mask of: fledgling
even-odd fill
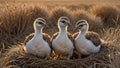
[[[60,17],[58,21],[58,24],[59,32],[56,32],[52,37],[52,47],[54,51],[57,56],[57,58],[61,56],[62,55],[66,56],[66,59],[70,59],[73,53],[74,45],[73,47],[74,41],[74,37],[73,39],[72,33],[71,35],[68,31],[67,33],[67,28],[70,24],[70,22],[69,18],[65,17]]]
[[[79,29],[79,32],[77,32],[74,34],[73,35],[75,39],[75,48],[79,54],[79,58],[81,58],[81,56],[91,56],[100,51],[101,46],[102,42],[102,41],[98,33],[90,31],[88,31],[89,27],[89,25],[86,20],[80,20],[78,21],[77,22],[75,27],[75,31],[77,29]]]
[[[34,22],[34,27],[35,33],[33,33],[28,36],[27,37],[24,42],[26,46],[24,48],[26,52],[26,53],[34,55],[44,59],[48,59],[50,57],[51,51],[51,47],[50,49],[51,43],[51,37],[47,34],[42,32],[43,28],[47,26],[46,21],[42,18],[37,18]]]

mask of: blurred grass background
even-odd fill
[[[16,68],[21,67],[21,68],[28,67],[32,67],[31,64],[34,66],[41,67],[65,67],[74,68],[81,67],[88,68],[86,67],[97,68],[109,67],[112,68],[119,68],[120,66],[119,58],[120,56],[120,39],[119,41],[120,35],[120,1],[118,0],[99,0],[101,1],[95,0],[47,0],[9,0],[3,1],[5,0],[0,0],[0,66],[1,68],[10,67]],[[94,31],[100,34],[101,38],[105,40],[108,43],[103,46],[103,47],[100,53],[99,53],[94,57],[92,59],[86,58],[87,59],[83,59],[67,60],[69,61],[63,60],[51,60],[43,61],[36,57],[26,55],[23,49],[21,48],[25,45],[23,45],[23,42],[26,36],[34,32],[33,26],[33,22],[36,18],[41,17],[45,19],[50,27],[49,29],[44,29],[44,31],[52,36],[53,34],[54,33],[58,31],[57,26],[57,21],[60,16],[66,16],[70,18],[71,22],[73,25],[73,27],[68,29],[69,32],[74,33],[73,28],[77,20],[83,19],[87,20],[90,26],[89,30]]]

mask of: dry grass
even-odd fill
[[[75,5],[72,4],[65,6],[72,11],[74,11],[80,9],[88,10],[89,8],[93,6],[93,4],[81,4],[77,5],[79,4]]]
[[[96,16],[101,17],[101,19],[102,19],[104,23],[104,27],[114,27],[120,24],[119,21],[120,23],[120,18],[119,20],[120,16],[120,11],[116,6],[110,5],[96,5],[98,6],[94,6],[94,7],[90,9],[90,12]]]
[[[119,41],[120,35],[120,27],[116,25],[120,24],[119,23],[119,16],[120,12],[119,9],[112,6],[96,6],[91,8],[91,6],[95,6],[94,5],[88,6],[90,5],[85,5],[83,4],[82,6],[78,5],[65,5],[58,7],[55,6],[57,5],[53,5],[53,4],[49,6],[32,4],[13,4],[15,5],[7,4],[9,5],[0,6],[0,68],[25,68],[29,67],[30,68],[34,68],[36,65],[36,68],[54,68],[52,67],[59,68],[74,68],[72,67],[79,68],[104,68],[120,68],[120,63],[119,59],[120,55],[120,39]],[[90,58],[79,59],[63,60],[53,60],[51,59],[47,60],[43,60],[34,56],[29,55],[24,52],[23,47],[24,46],[23,43],[24,40],[27,35],[33,32],[33,22],[37,17],[41,17],[47,20],[47,22],[50,27],[49,29],[45,29],[44,33],[45,32],[46,32],[51,35],[55,32],[57,31],[57,21],[60,16],[65,16],[69,17],[73,25],[75,24],[75,22],[81,19],[83,19],[87,20],[90,25],[90,30],[98,32],[102,38],[103,39],[106,41],[107,41],[103,46],[100,52],[95,55],[94,57]],[[71,29],[69,31],[73,33],[73,28],[69,28]],[[105,28],[108,26],[115,27],[113,28]],[[90,14],[89,11],[88,11],[90,8]],[[104,25],[104,29],[103,27]]]
[[[47,20],[48,18],[49,20],[49,15],[45,7],[31,5],[30,4],[28,8],[28,5],[24,4],[25,5],[15,5],[11,6],[9,5],[4,8],[3,7],[0,11],[1,12],[0,15],[0,22],[1,20],[0,25],[0,36],[1,34],[0,39],[1,37],[0,41],[3,45],[3,43],[6,45],[10,46],[12,44],[18,43],[15,41],[20,41],[24,39],[20,39],[20,37],[24,38],[26,34],[33,32],[33,28],[30,27],[33,27],[33,22],[36,18],[41,17]]]
[[[119,68],[120,66],[119,67],[120,63],[120,60],[119,62],[120,56],[120,39],[119,41],[120,35],[120,27],[116,27],[118,28],[111,28],[107,30],[104,30],[105,33],[101,34],[103,38],[104,39],[108,41],[111,47],[112,46],[114,47],[110,50],[109,51],[110,62],[111,66],[110,64],[111,68]]]

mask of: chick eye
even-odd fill
[[[60,22],[65,23],[64,19],[63,21]]]
[[[83,27],[83,25],[80,25],[80,27]]]
[[[42,24],[42,22],[37,22],[38,24]]]

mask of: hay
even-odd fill
[[[72,67],[77,68],[104,68],[102,67],[109,68],[114,68],[118,67],[118,68],[120,67],[119,65],[119,61],[116,60],[118,60],[120,55],[119,54],[120,50],[119,47],[120,47],[119,43],[120,41],[118,40],[116,40],[119,39],[120,38],[119,34],[120,32],[119,28],[115,29],[112,29],[104,30],[102,35],[101,33],[102,38],[107,41],[103,44],[100,52],[96,54],[92,57],[88,57],[80,59],[63,60],[54,60],[54,57],[50,57],[52,58],[48,60],[44,60],[39,58],[35,56],[26,54],[23,48],[24,48],[24,45],[23,44],[19,44],[15,45],[10,48],[4,53],[4,57],[10,58],[9,59],[9,61],[11,61],[9,65],[13,65],[21,68],[28,68],[26,67],[32,68],[36,67],[37,68],[74,68]],[[111,37],[111,34],[115,34],[113,35]],[[116,39],[115,42],[113,39]],[[117,45],[119,46],[116,46]]]
[[[111,47],[106,46],[106,45],[102,47],[101,51],[91,58],[76,59],[66,60],[57,60],[51,59],[47,60],[43,60],[35,56],[29,55],[25,53],[23,47],[25,46],[21,45],[16,45],[18,46],[14,46],[9,49],[8,50],[5,54],[7,56],[11,59],[9,60],[13,62],[10,62],[15,66],[17,66],[23,68],[29,68],[27,67],[31,68],[35,68],[33,67],[40,68],[53,68],[53,67],[57,68],[55,67],[60,68],[71,68],[76,67],[74,68],[79,68],[83,67],[84,68],[93,67],[97,68],[95,67],[100,68],[105,67],[109,67],[110,63],[109,59],[110,59],[109,55],[110,53],[109,51],[113,48]]]
[[[119,20],[120,16],[120,12],[119,8],[118,8],[115,6],[110,5],[106,4],[104,5],[97,5],[91,8],[90,11],[90,12],[98,17],[102,17],[100,18],[102,19],[104,23],[103,22],[104,26],[105,27],[114,27],[120,24],[119,21],[120,23],[120,18]]]
[[[33,23],[36,18],[41,17],[47,20],[49,19],[49,15],[47,9],[47,8],[41,6],[33,5],[29,5],[29,8],[28,5],[24,4],[21,5],[12,5],[14,6],[9,5],[7,5],[11,7],[9,7],[3,6],[5,7],[1,10],[0,11],[1,12],[0,15],[0,36],[1,34],[0,38],[3,38],[1,39],[0,40],[0,45],[2,45],[3,42],[5,45],[9,45],[4,47],[6,47],[6,48],[11,45],[15,44],[17,42],[13,42],[17,40],[18,41],[22,41],[26,35],[32,32],[33,32],[33,28],[30,27],[33,27]],[[1,49],[1,46],[0,47]]]

